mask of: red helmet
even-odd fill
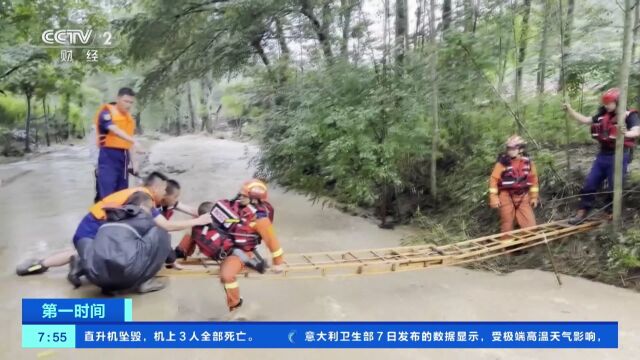
[[[260,180],[256,179],[251,179],[253,180],[246,181],[242,186],[240,191],[240,195],[246,196],[252,199],[258,199],[263,201],[267,201],[267,187],[265,183]]]
[[[605,105],[614,102],[618,103],[617,102],[619,98],[620,94],[620,90],[617,88],[612,88],[604,92],[601,98],[602,104]]]

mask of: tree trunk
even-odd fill
[[[545,88],[546,66],[546,50],[548,41],[549,29],[549,20],[551,12],[551,0],[544,0],[543,21],[543,27],[538,60],[537,81],[537,91],[539,98],[538,109],[537,113],[541,117],[544,107],[544,99],[543,97]]]
[[[348,60],[349,59],[348,46],[350,36],[352,11],[356,0],[341,0],[342,26],[342,37],[340,47],[340,52],[343,59]]]
[[[518,127],[519,133],[523,132],[522,126],[525,121],[524,117],[521,112],[519,104],[522,90],[523,64],[525,60],[526,56],[527,43],[529,20],[531,9],[531,0],[524,0],[522,13],[523,15],[518,47],[516,71],[516,87],[515,91],[516,97],[516,111],[518,115]]]
[[[420,27],[415,30],[419,31],[421,51],[424,50],[424,46],[426,41],[426,31],[427,19],[427,15],[429,12],[427,7],[428,5],[428,0],[420,0],[420,7],[421,11],[420,18]]]
[[[475,34],[477,28],[477,24],[479,16],[480,10],[480,1],[482,0],[473,0],[473,16],[472,33]]]
[[[562,21],[562,12],[560,13],[561,25],[564,29],[563,30],[564,35],[562,40],[563,44],[564,52],[562,55],[562,60],[561,64],[566,64],[567,61],[570,54],[571,38],[573,23],[574,14],[575,0],[568,0],[567,17],[566,21],[566,25],[563,26]],[[558,91],[562,91],[565,85],[565,70],[564,66],[561,66],[560,71],[560,75],[558,87]],[[563,0],[559,0],[560,2]]]
[[[181,105],[182,101],[181,97],[182,89],[179,88],[175,95],[174,103],[175,113],[175,119],[176,135],[179,136],[181,135],[181,122],[182,124],[181,118],[182,114],[181,113]]]
[[[473,5],[474,0],[465,0],[463,1],[464,7],[464,32],[471,32],[473,29],[475,14],[475,8],[474,3]]]
[[[287,44],[286,39],[284,35],[284,32],[281,21],[279,17],[275,17],[275,21],[276,35],[277,39],[283,59],[288,61],[290,55],[290,51]]]
[[[69,93],[65,93],[64,96],[63,108],[64,122],[63,126],[66,134],[65,135],[65,139],[69,139],[70,137],[70,125],[69,121],[70,107],[70,102],[71,96]]]
[[[206,129],[208,133],[213,133],[214,127],[211,121],[211,117],[213,112],[213,109],[214,105],[212,100],[213,88],[214,87],[213,78],[211,73],[209,73],[206,78],[207,82],[206,81],[208,91],[207,106],[208,121],[207,122]]]
[[[196,131],[196,116],[195,109],[193,103],[192,95],[191,83],[187,83],[186,85],[187,89],[187,95],[189,111],[190,119],[191,131],[194,132]]]
[[[251,44],[254,49],[259,56],[263,63],[267,68],[268,69],[270,69],[270,62],[267,56],[261,43],[262,39],[262,34],[260,35],[255,37],[251,42]]]
[[[565,48],[567,36],[567,30],[564,23],[563,16],[563,0],[558,0],[558,13],[559,21],[558,21],[560,32],[560,50],[561,54],[560,61],[560,70],[559,87],[562,94],[562,102],[570,102],[566,95],[565,76],[564,72],[565,66],[565,62],[567,59],[567,54]],[[571,133],[569,118],[568,114],[565,113],[564,119],[565,123],[565,144],[566,150],[565,150],[567,174],[570,176],[572,171],[572,167],[570,147]]]
[[[418,37],[420,32],[422,16],[422,6],[421,8],[422,1],[418,1],[416,10],[415,14],[416,18],[416,25],[412,40],[413,48],[416,49],[417,47],[418,41]]]
[[[30,137],[31,115],[31,104],[32,92],[28,91],[24,93],[27,101],[27,112],[25,122],[25,152],[29,152],[31,151],[30,146]]]
[[[323,22],[322,24],[314,14],[312,6],[308,0],[300,0],[301,9],[300,10],[301,14],[308,18],[321,46],[326,59],[331,62],[333,56],[328,29],[330,22],[330,0],[325,0],[323,4],[322,13],[322,18]]]
[[[640,0],[635,0],[633,8],[634,8],[634,13],[633,36],[633,41],[631,57],[631,63],[635,65],[635,56],[638,34],[639,27],[640,23]]]
[[[636,62],[635,55],[635,51],[638,39],[638,34],[640,26],[640,0],[635,0],[634,11],[634,16],[633,37],[632,56],[631,58],[632,68],[635,67]],[[640,107],[640,95],[636,99],[636,107]],[[640,89],[640,82],[639,80],[638,85]]]
[[[134,119],[136,124],[136,134],[142,135],[143,133],[143,129],[141,123],[141,111],[137,111],[134,115]]]
[[[220,104],[217,109],[215,113],[215,123],[217,126],[219,119],[219,114],[222,108],[222,104]]]
[[[324,53],[329,54],[328,59],[331,60],[333,55],[331,47],[331,32],[330,27],[333,21],[331,6],[332,0],[325,0],[322,7],[321,12],[322,21],[321,28],[321,33],[325,35],[325,40],[322,44]]]
[[[397,63],[401,64],[403,60],[406,48],[407,38],[408,18],[407,9],[407,5],[406,0],[396,0],[395,15],[395,42],[394,51]]]
[[[498,77],[496,89],[502,90],[506,73],[507,60],[509,56],[510,42],[511,36],[503,36],[503,34],[508,34],[508,31],[503,31],[503,27],[502,22],[498,22],[498,34],[499,38],[498,49],[499,56],[498,61]],[[499,5],[499,15],[502,19],[505,16],[504,3],[500,2]]]
[[[442,10],[442,25],[443,33],[447,33],[445,32],[450,28],[451,22],[451,0],[445,0],[443,1]]]
[[[389,32],[390,24],[389,26],[390,18],[390,0],[384,0],[384,7],[383,30],[383,46],[382,69],[383,79],[387,78],[386,77],[387,65],[389,54],[389,43],[390,41]]]
[[[200,79],[200,85],[201,95],[200,100],[201,118],[201,127],[200,131],[204,131],[210,118],[210,115],[208,110],[209,94],[208,87],[206,83],[207,81],[206,77]]]
[[[430,193],[433,200],[435,203],[437,200],[437,182],[436,171],[439,134],[439,106],[438,97],[439,93],[438,82],[438,72],[437,68],[438,58],[438,48],[435,24],[435,0],[431,0],[430,9],[430,22],[429,20],[432,50],[431,76],[432,92],[431,97],[432,105],[433,127],[430,172],[430,178],[431,182],[430,187]]]
[[[623,44],[623,57],[620,72],[619,85],[621,92],[617,108],[617,135],[616,140],[614,184],[613,217],[614,229],[617,233],[621,230],[622,222],[622,190],[624,173],[623,172],[623,154],[624,146],[623,142],[626,129],[626,121],[625,123],[627,105],[629,76],[631,63],[632,27],[632,0],[625,0],[625,8]]]
[[[42,99],[42,103],[44,118],[45,138],[45,142],[47,147],[51,146],[50,145],[49,124],[46,102],[46,97],[45,95]]]
[[[37,150],[39,147],[39,134],[40,126],[38,125],[38,121],[33,124],[34,130],[34,143]]]

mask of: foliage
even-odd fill
[[[639,223],[638,219],[635,219],[635,226],[630,228],[623,233],[619,234],[617,244],[613,246],[609,252],[609,264],[613,269],[622,270],[636,269],[640,267],[640,230],[638,227]]]
[[[11,127],[23,121],[26,115],[25,110],[25,102],[23,97],[19,98],[15,96],[7,95],[4,96],[0,95],[0,126]]]

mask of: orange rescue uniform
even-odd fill
[[[500,233],[514,230],[514,219],[521,228],[531,227],[536,225],[536,221],[532,206],[530,204],[532,200],[537,200],[539,195],[539,185],[536,167],[531,161],[522,157],[512,158],[510,165],[515,176],[523,183],[521,187],[515,190],[502,185],[507,168],[509,167],[500,162],[496,162],[489,181],[490,207],[497,207],[499,203],[499,210],[501,222]],[[528,166],[531,167],[527,175],[524,170]]]
[[[241,302],[239,285],[237,281],[237,275],[245,268],[245,263],[239,256],[231,254],[224,259],[220,266],[220,279],[226,292],[226,301],[230,311],[239,306]],[[271,253],[272,257],[272,263],[275,265],[281,265],[284,261],[283,251],[273,229],[273,225],[268,217],[262,217],[249,222],[249,226],[259,235]],[[199,235],[193,233],[190,235],[185,235],[178,246],[187,256],[193,254],[196,244],[194,237]],[[250,251],[241,250],[236,248],[236,251],[243,251],[247,258],[253,258],[254,254]]]

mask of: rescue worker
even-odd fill
[[[536,226],[536,221],[533,208],[537,207],[539,200],[539,189],[537,171],[533,162],[524,153],[526,143],[519,135],[513,135],[506,141],[506,152],[500,155],[489,180],[490,207],[499,210],[501,223],[500,228],[501,233],[512,231],[514,227],[514,219],[521,228]],[[507,235],[502,239],[508,239]]]
[[[164,289],[165,284],[153,278],[165,263],[172,264],[175,260],[175,255],[171,247],[170,234],[156,225],[151,214],[153,210],[153,200],[149,194],[140,190],[131,195],[124,206],[109,208],[104,208],[107,215],[107,222],[100,227],[94,239],[84,238],[78,240],[77,247],[80,260],[79,264],[81,271],[91,283],[101,288],[104,294],[110,295],[118,291],[135,291],[143,293]]]
[[[141,191],[150,195],[156,204],[161,203],[167,192],[167,179],[162,173],[152,172],[145,180],[143,187],[126,189],[110,195],[92,206],[78,226],[73,238],[74,248],[78,240],[85,237],[93,239],[99,228],[106,218],[106,214],[103,208],[123,205],[132,193]],[[76,249],[67,249],[42,259],[28,259],[17,267],[16,272],[19,276],[43,273],[50,267],[58,267],[68,264],[76,254]],[[167,220],[158,209],[153,208],[152,215],[156,224],[168,232],[181,230],[210,223],[210,216],[203,216],[189,220],[171,221]],[[75,285],[80,284],[73,266],[69,274],[69,280]],[[190,207],[182,204],[177,204],[176,208],[191,215]]]
[[[243,269],[245,265],[253,267],[264,273],[265,265],[260,256],[254,249],[263,240],[272,255],[272,271],[277,273],[283,271],[284,262],[283,251],[274,233],[272,224],[273,214],[273,209],[267,201],[267,187],[265,183],[259,180],[254,179],[244,183],[237,197],[231,200],[221,200],[216,203],[206,202],[200,205],[199,212],[210,213],[213,221],[211,230],[201,228],[184,237],[176,249],[176,256],[185,258],[193,253],[196,244],[202,253],[216,260],[222,261],[220,269],[220,278],[226,293],[226,300],[228,308],[232,312],[240,308],[243,302],[236,277]]]
[[[185,204],[178,201],[180,197],[181,193],[181,186],[177,181],[172,179],[167,180],[166,192],[160,203],[158,209],[167,220],[170,220],[176,210],[193,217],[197,217],[200,215],[190,206]]]
[[[585,125],[591,125],[591,136],[600,143],[600,149],[582,188],[581,193],[580,207],[575,215],[568,220],[570,224],[575,225],[580,223],[586,219],[590,210],[594,207],[595,195],[606,178],[608,185],[608,191],[613,192],[615,148],[617,131],[617,117],[616,113],[620,91],[616,88],[612,88],[603,93],[601,100],[602,105],[592,118],[576,112],[567,102],[563,107],[570,117]],[[636,110],[632,109],[626,111],[625,120],[626,130],[624,134],[623,176],[627,174],[627,169],[632,157],[632,151],[635,146],[635,141],[640,135],[640,119]],[[608,193],[608,199],[611,204],[612,193]],[[611,207],[607,206],[607,212],[611,214]]]
[[[116,102],[101,105],[95,116],[94,123],[96,130],[96,139],[99,151],[96,175],[98,193],[96,199],[100,200],[115,192],[128,188],[128,178],[130,165],[134,174],[138,172],[137,165],[132,156],[132,150],[143,150],[138,141],[134,138],[135,122],[130,112],[135,100],[135,94],[132,89],[124,87],[118,90]]]

